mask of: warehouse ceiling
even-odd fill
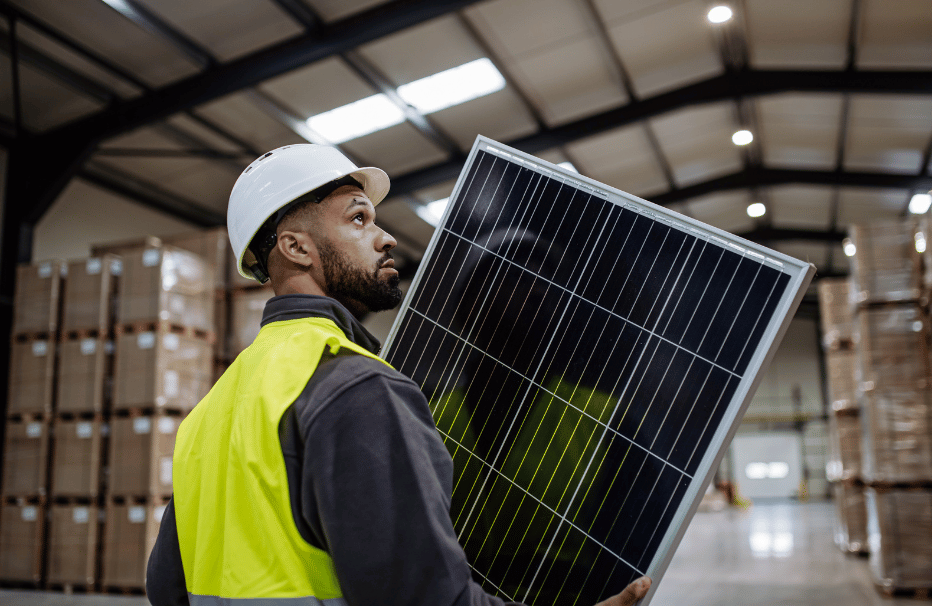
[[[850,223],[903,216],[912,195],[932,188],[932,7],[927,0],[599,0],[195,0],[0,0],[0,141],[22,164],[11,163],[10,193],[36,207],[23,210],[24,221],[35,221],[71,178],[81,179],[200,225],[223,224],[228,193],[241,170],[263,151],[291,143],[333,141],[308,125],[308,119],[374,95],[397,114],[393,125],[338,144],[356,163],[383,167],[393,179],[393,194],[379,208],[380,223],[398,239],[401,256],[416,263],[434,231],[415,210],[448,194],[477,133],[558,163],[569,162],[584,175],[816,264],[823,276],[847,271],[840,241]],[[493,92],[436,111],[411,101],[398,87],[485,58],[504,79]],[[706,16],[716,3],[729,5],[734,17],[719,25]],[[731,142],[735,131],[750,130],[754,141],[742,147]],[[765,204],[766,214],[752,219],[746,210],[755,201]],[[33,164],[64,179],[31,172]]]

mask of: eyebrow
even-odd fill
[[[356,206],[363,206],[367,207],[371,209],[373,214],[375,213],[374,205],[368,200],[364,198],[359,198],[354,196],[352,201],[346,208],[344,212],[347,212],[351,210]]]

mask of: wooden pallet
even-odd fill
[[[215,343],[216,337],[213,331],[160,321],[158,322],[141,322],[121,324],[117,325],[114,330],[116,335],[129,334],[138,334],[148,332],[155,332],[176,334],[205,341],[211,344]]]

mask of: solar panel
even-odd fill
[[[654,579],[648,603],[733,434],[758,382],[814,272],[814,267],[481,137],[476,141],[386,344],[385,359],[421,386],[455,466],[451,518],[478,581],[490,594],[530,604],[592,604],[618,592],[643,573]]]

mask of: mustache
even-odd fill
[[[386,252],[385,255],[378,260],[377,265],[378,268],[381,268],[383,264],[390,260],[392,260],[395,258],[388,252]]]

